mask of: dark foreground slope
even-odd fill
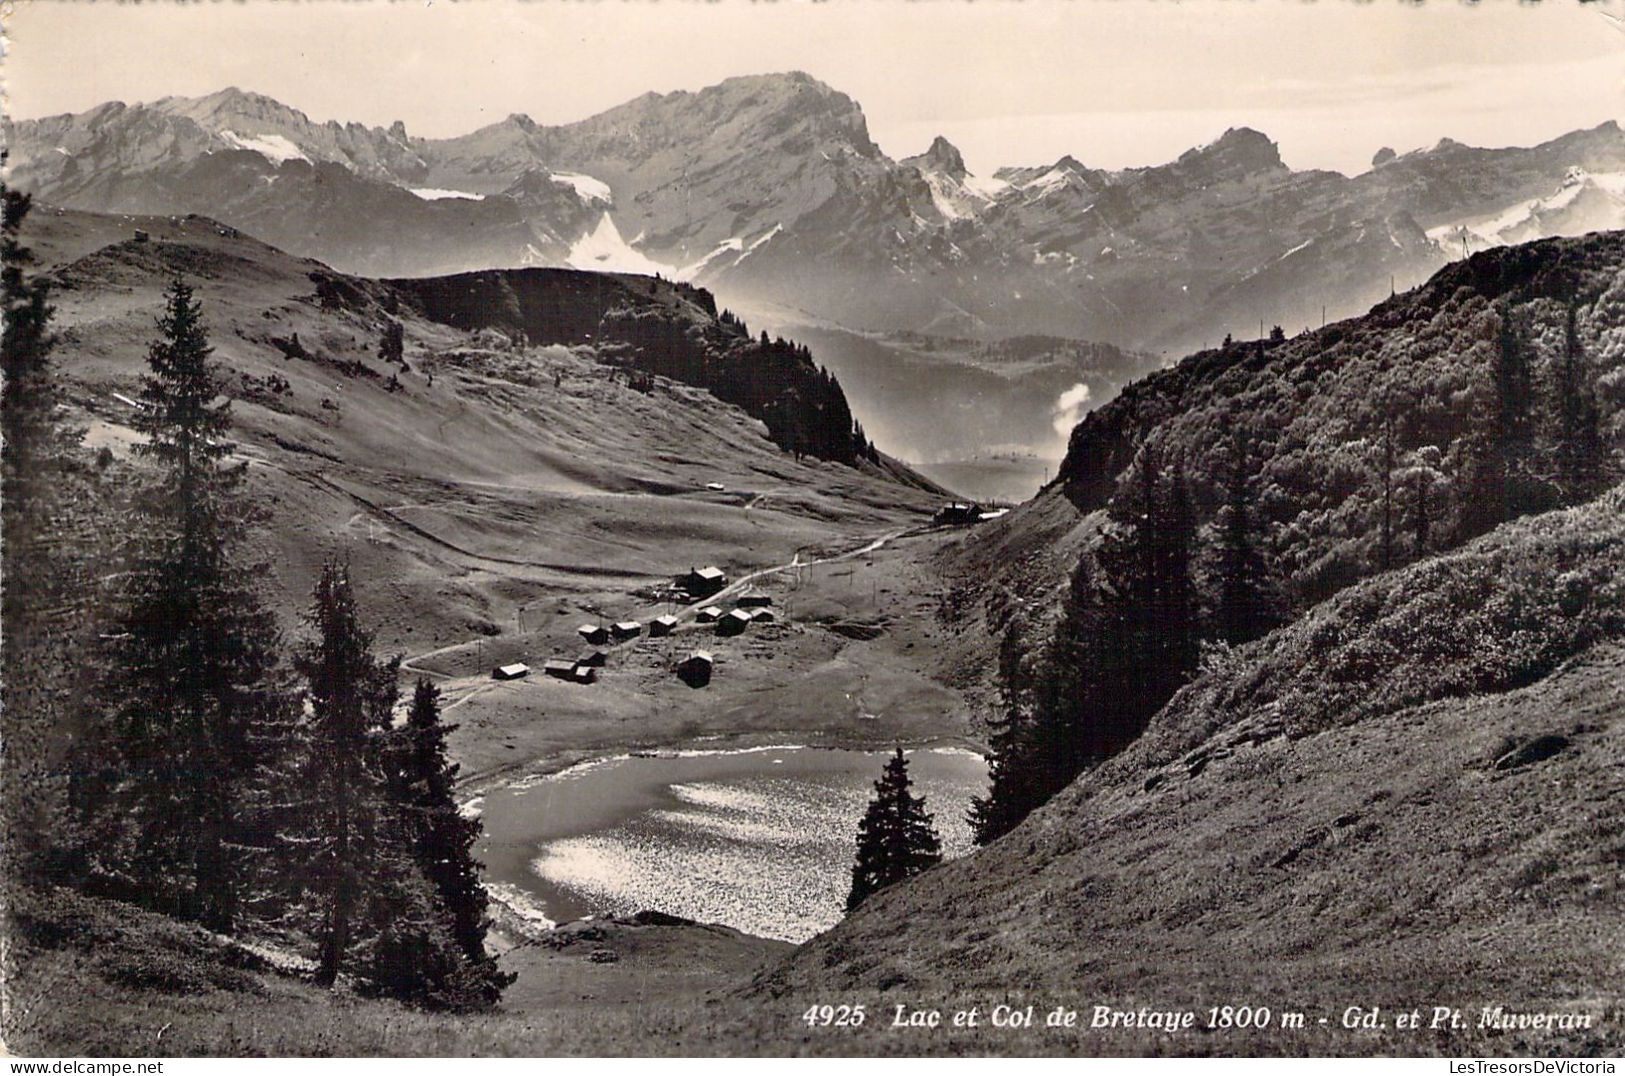
[[[810,1001],[836,997],[879,1005],[1019,1004],[1183,1008],[1246,1003],[1308,1012],[1306,1030],[1173,1036],[1084,1032],[1020,1037],[1022,1046],[1100,1050],[1315,1052],[1602,1052],[1625,1046],[1617,965],[1625,935],[1620,918],[1625,801],[1618,775],[1625,748],[1625,489],[1586,507],[1511,523],[1464,549],[1358,585],[1287,628],[1211,667],[1170,703],[1135,747],[1083,778],[996,845],[882,894],[755,984],[748,996],[787,1026]],[[1459,1006],[1473,1027],[1426,1032],[1342,1030],[1339,1019],[1348,1006]],[[1512,1034],[1476,1028],[1479,1006],[1591,1014],[1593,1030]],[[864,1041],[918,1049],[993,1048],[1006,1039],[989,1030],[974,1034],[875,1032]],[[852,1049],[852,1041],[822,1037],[815,1049]]]

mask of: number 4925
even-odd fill
[[[803,1015],[802,1019],[810,1027],[861,1027],[865,1021],[866,1015],[863,1004],[856,1005],[816,1005],[809,1008]]]

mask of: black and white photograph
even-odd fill
[[[1,29],[0,1054],[14,1073],[203,1074],[192,1058],[973,1057],[1438,1058],[1431,1071],[1614,1074],[1625,1043],[1625,0],[307,0],[5,0]]]

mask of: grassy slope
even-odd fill
[[[585,752],[734,731],[812,733],[834,723],[871,739],[956,733],[966,720],[961,709],[917,672],[902,672],[896,689],[911,701],[871,729],[847,700],[862,696],[875,661],[858,660],[865,644],[794,623],[720,651],[733,670],[706,693],[678,691],[668,669],[671,646],[697,641],[689,635],[615,662],[599,688],[583,690],[537,679],[493,691],[486,677],[493,662],[575,654],[580,621],[655,613],[649,589],[695,564],[718,563],[734,575],[842,551],[922,523],[939,497],[878,469],[792,459],[767,440],[759,423],[701,390],[657,377],[650,392],[634,391],[587,346],[514,349],[503,339],[405,316],[407,362],[395,391],[375,352],[384,286],[344,278],[346,302],[324,308],[310,274],[331,272],[200,218],[122,220],[41,209],[29,217],[30,241],[58,276],[59,361],[88,444],[115,455],[104,480],[112,497],[129,480],[132,409],[117,396],[134,397],[165,282],[179,270],[197,287],[218,358],[235,393],[234,413],[254,491],[271,513],[262,551],[276,569],[271,598],[293,632],[321,558],[333,550],[351,556],[362,584],[360,599],[385,651],[426,658],[418,668],[443,674],[461,726],[454,744],[468,774],[488,773],[547,756],[561,762]],[[310,357],[289,357],[272,341],[296,334]],[[783,704],[799,694],[831,703],[817,711]],[[138,225],[152,234],[147,244],[127,239]],[[287,392],[266,389],[269,378],[286,379]]]
[[[33,982],[61,982],[71,967],[76,990],[39,1015],[32,1042],[114,1052],[167,1024],[166,1051],[272,1053],[750,1053],[754,1052],[1617,1053],[1625,1004],[1617,984],[1625,807],[1617,772],[1625,750],[1625,625],[1619,620],[1625,567],[1625,489],[1591,506],[1511,524],[1457,553],[1379,577],[1318,608],[1300,623],[1211,665],[1130,751],[1082,780],[997,845],[874,898],[857,915],[769,968],[783,950],[719,931],[610,925],[602,938],[508,954],[521,976],[503,1013],[468,1020],[431,1016],[255,973],[248,988],[223,954],[198,953],[185,928],[123,910],[101,913],[161,964],[182,960],[186,993],[131,978],[113,952],[61,945],[36,958]],[[861,1002],[880,1014],[898,1003],[948,1009],[999,1004],[1180,1008],[1253,1003],[1310,1015],[1303,1031],[1205,1033],[952,1031],[809,1031],[798,1020],[808,1004]],[[1345,1031],[1336,1026],[1346,1005],[1379,1005],[1388,1011],[1455,1005],[1475,1024],[1479,1005],[1591,1012],[1598,1026],[1590,1032]],[[1349,660],[1377,650],[1399,624],[1434,641],[1377,664]],[[105,1019],[87,1043],[81,1014],[88,1003]],[[1567,742],[1548,758],[1530,746],[1551,735]],[[593,963],[594,948],[616,949],[618,964]]]
[[[1480,1034],[1365,1037],[1311,1027],[1301,1038],[1236,1034],[1159,1041],[1155,1036],[1076,1037],[1081,1050],[1528,1051],[1621,1048],[1617,966],[1625,941],[1619,918],[1625,806],[1617,771],[1625,746],[1625,592],[1625,491],[1617,490],[1591,506],[1511,524],[1459,552],[1368,581],[1318,608],[1300,622],[1216,664],[1168,706],[1137,745],[1077,784],[994,847],[884,894],[757,983],[753,995],[786,1021],[811,997],[990,1004],[1015,991],[1040,1002],[1175,1006],[1256,1002],[1337,1018],[1345,1005],[1505,1004],[1514,1008],[1572,1008],[1597,1014],[1602,1032],[1545,1038]],[[1567,742],[1552,758],[1522,762],[1517,751],[1549,735]],[[961,1036],[960,1047],[992,1048],[993,1038]],[[890,942],[906,930],[905,951]]]
[[[280,953],[232,944],[188,925],[123,906],[62,892],[18,910],[21,970],[13,983],[6,1049],[20,1056],[301,1056],[525,1055],[682,1050],[699,1033],[720,1034],[727,1010],[700,1000],[704,993],[748,975],[788,947],[718,927],[623,920],[605,922],[545,945],[531,945],[504,955],[503,965],[520,973],[503,1012],[474,1018],[424,1013],[358,994],[347,981],[330,993],[273,966]]]

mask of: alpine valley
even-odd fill
[[[1625,1046],[1625,265],[1625,132],[1612,122],[1528,148],[1383,150],[1360,175],[1289,169],[1267,134],[1236,127],[1162,165],[1107,171],[1078,155],[975,175],[945,138],[906,158],[881,152],[856,101],[802,73],[737,77],[700,91],[650,95],[556,128],[516,115],[455,139],[325,121],[240,89],[5,123],[3,752],[5,1049],[46,1055],[1081,1054],[1618,1055]]]

